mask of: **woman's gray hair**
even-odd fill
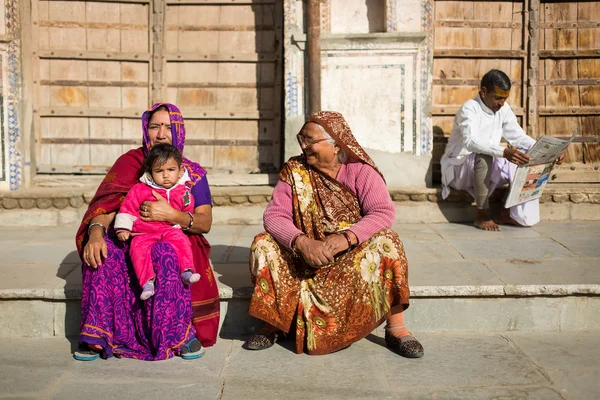
[[[340,149],[337,153],[337,158],[339,163],[342,164],[348,159],[346,152],[342,149],[325,129],[324,127],[320,125],[315,123],[318,126],[322,133],[324,138],[328,139],[327,142],[333,146],[336,146]]]

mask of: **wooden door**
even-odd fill
[[[568,137],[578,127],[580,137],[576,138],[577,143],[570,145],[565,165],[556,170],[556,182],[600,182],[600,87],[600,1],[564,2],[546,2],[542,1],[540,5],[539,56],[539,74],[537,95],[538,109],[538,136],[543,134],[562,137]]]
[[[37,172],[43,173],[104,173],[117,157],[130,148],[139,146],[141,134],[139,118],[150,102],[150,44],[149,40],[151,5],[148,1],[121,2],[63,1],[32,1],[34,97],[33,101]]]
[[[437,0],[434,4],[434,58],[432,95],[433,111],[432,123],[434,132],[433,163],[434,183],[440,180],[439,160],[444,151],[447,138],[451,131],[455,114],[464,102],[475,97],[478,92],[481,79],[486,72],[493,68],[502,70],[508,74],[512,82],[512,89],[508,101],[521,123],[523,123],[525,102],[526,60],[527,55],[523,38],[526,27],[523,10],[523,1],[451,1]]]
[[[166,101],[179,105],[186,119],[188,138],[185,155],[209,169],[226,169],[241,172],[272,171],[280,166],[281,54],[282,11],[280,2],[273,0],[237,0],[201,2],[184,0],[56,1],[34,0],[32,4],[32,44],[34,97],[33,101],[36,148],[36,168],[39,173],[104,173],[119,155],[141,144],[141,114],[155,101]]]
[[[555,170],[555,182],[600,182],[600,42],[600,1],[551,1],[529,0],[508,2],[502,1],[454,1],[436,0],[434,18],[433,122],[434,135],[433,166],[434,182],[439,182],[440,176],[439,162],[452,127],[454,115],[464,102],[475,95],[482,75],[492,68],[501,69],[510,76],[513,86],[509,102],[521,124],[528,134],[537,139],[543,135],[567,137],[578,127],[580,135],[570,148],[566,163]]]
[[[212,1],[205,5],[195,1],[167,1],[166,17],[165,67],[163,73],[163,96],[169,101],[179,105],[186,119],[189,139],[186,149],[188,157],[198,160],[209,167],[240,172],[275,172],[280,166],[282,89],[282,1],[232,1]]]

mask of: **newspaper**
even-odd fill
[[[506,199],[505,206],[507,208],[532,200],[540,198],[548,181],[556,160],[560,155],[569,145],[578,132],[577,128],[569,140],[565,140],[548,136],[544,136],[537,141],[527,153],[530,157],[530,163],[525,165],[519,166],[517,168]]]

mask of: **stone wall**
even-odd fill
[[[5,0],[0,3],[1,15],[5,18],[0,18],[0,190],[18,190],[22,184],[23,168],[29,165],[28,160],[24,160],[22,155],[30,156],[26,150],[27,145],[21,136],[20,123],[21,75],[21,53],[20,2],[16,0]]]
[[[405,163],[403,172],[410,185],[424,187],[430,183],[430,175],[422,170],[421,164],[428,163],[432,145],[430,106],[432,55],[432,27],[431,20],[432,0],[370,0],[358,3],[335,0],[324,0],[321,7],[321,95],[322,109],[339,111],[345,116],[358,140],[364,147],[393,155],[405,152],[426,158],[424,162]],[[286,0],[284,9],[285,105],[285,159],[300,153],[294,138],[304,121],[306,90],[304,65],[306,36],[303,29],[306,16],[301,1]],[[381,157],[379,168],[394,167],[389,158]]]
[[[47,190],[32,189],[15,192],[8,192],[0,193],[0,210],[13,210],[17,209],[28,210],[34,209],[45,210],[49,209],[62,210],[71,208],[78,209],[88,205],[93,196],[93,192],[55,190],[51,191]],[[253,187],[216,187],[212,189],[214,207],[229,206],[258,205],[265,205],[270,201],[273,188],[268,186],[257,186]],[[437,203],[441,202],[473,204],[473,198],[465,191],[452,191],[447,199],[442,200],[440,188],[421,189],[417,188],[397,189],[392,188],[389,193],[394,202],[428,202]],[[600,204],[600,188],[556,188],[548,187],[540,200],[540,203],[567,203],[580,204],[585,203]],[[504,189],[498,189],[491,198],[492,203],[499,203],[504,195]]]

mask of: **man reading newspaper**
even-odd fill
[[[511,182],[517,166],[529,163],[530,159],[526,152],[537,142],[527,135],[518,124],[516,116],[506,101],[510,94],[511,84],[509,77],[500,70],[492,69],[483,76],[479,92],[475,98],[466,102],[456,114],[450,138],[441,162],[442,174],[442,195],[445,200],[451,189],[467,190],[475,199],[477,209],[474,224],[478,228],[490,231],[500,231],[498,224],[514,224],[522,226],[532,226],[539,222],[539,203],[538,199],[516,205],[504,210],[493,218],[489,209],[489,197],[498,186]],[[505,148],[499,144],[503,137],[511,146]],[[561,163],[565,155],[563,151],[556,162]]]

